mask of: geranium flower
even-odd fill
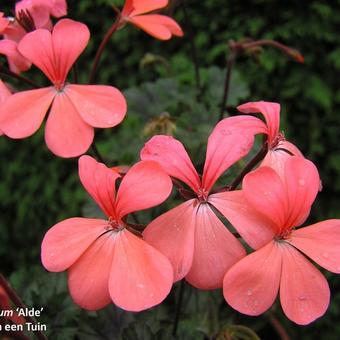
[[[235,309],[242,313],[255,316],[263,313],[271,307],[280,289],[280,299],[283,310],[289,319],[298,324],[304,325],[313,321],[324,314],[328,306],[330,294],[327,281],[317,268],[312,265],[302,253],[306,255],[321,266],[335,273],[340,273],[340,220],[327,220],[304,228],[296,229],[306,220],[311,206],[318,192],[319,180],[318,172],[313,163],[301,157],[291,156],[285,163],[285,178],[280,177],[271,167],[261,167],[244,177],[242,193],[244,197],[243,205],[238,211],[239,218],[234,218],[232,223],[238,230],[250,225],[252,229],[257,229],[257,233],[262,233],[267,229],[273,230],[273,235],[266,243],[260,246],[255,246],[255,251],[235,264],[225,275],[223,285],[224,298]]]
[[[20,42],[18,48],[23,55],[44,72],[54,86],[33,90],[20,92],[12,95],[0,109],[0,129],[8,136],[12,138],[25,138],[37,131],[50,107],[50,113],[46,123],[45,140],[48,147],[54,154],[63,157],[76,157],[87,151],[93,141],[94,133],[94,128],[107,128],[115,126],[122,121],[126,113],[127,108],[125,99],[119,90],[111,86],[93,85],[71,85],[66,82],[67,75],[75,61],[87,45],[89,38],[89,33],[87,25],[67,19],[62,19],[55,26],[52,33],[45,29],[39,29],[27,34]]]
[[[141,159],[157,161],[169,175],[180,180],[189,186],[193,192],[192,198],[158,217],[147,226],[143,234],[145,240],[159,250],[169,258],[174,268],[175,281],[185,278],[189,283],[198,288],[205,289],[213,289],[221,287],[225,271],[246,254],[240,242],[228,230],[215,214],[211,197],[219,197],[219,193],[211,195],[211,189],[223,172],[247,154],[253,145],[255,132],[262,127],[262,123],[257,117],[239,116],[222,120],[214,129],[209,138],[202,180],[194,167],[185,149],[181,143],[172,137],[163,135],[156,136],[147,142],[141,153]],[[247,129],[242,127],[247,125]]]
[[[115,182],[121,175],[88,156],[82,156],[79,161],[79,176],[84,187],[106,215],[108,219],[76,218],[68,219],[57,224],[46,233],[42,243],[42,263],[47,270],[54,272],[68,270],[68,281],[70,293],[75,303],[88,310],[96,310],[104,307],[112,301],[118,306],[128,311],[140,311],[158,304],[169,294],[173,281],[173,270],[170,263],[166,257],[133,233],[126,222],[126,217],[129,213],[153,207],[163,202],[170,194],[172,187],[171,181],[169,177],[156,162],[149,161],[139,162],[131,168],[122,180],[117,195],[115,191]]]
[[[4,13],[2,12],[0,12],[0,33],[1,35],[3,31],[7,28],[9,24],[9,20],[5,17],[4,18]]]
[[[179,37],[183,36],[183,32],[180,26],[173,19],[169,17],[164,15],[154,14],[145,14],[150,12],[167,6],[169,0],[126,0],[124,7],[121,14],[121,23],[128,22],[134,25],[143,30],[147,33],[156,38],[162,40],[168,40],[174,35]]]
[[[271,102],[260,101],[258,102],[248,102],[237,107],[238,110],[243,113],[262,113],[265,119],[266,123],[263,128],[263,133],[267,134],[268,151],[265,157],[261,163],[261,166],[269,166],[271,167],[280,174],[282,174],[284,170],[284,162],[292,155],[303,157],[303,156],[299,149],[293,144],[287,141],[284,136],[279,130],[280,124],[280,104]]]
[[[28,13],[32,18],[34,22],[35,29],[40,28],[49,28],[52,24],[50,20],[50,16],[58,18],[67,15],[67,4],[65,0],[22,0],[17,2],[15,8],[16,17],[20,18],[21,13]]]

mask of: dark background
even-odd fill
[[[153,134],[163,130],[149,123],[157,122],[162,112],[168,112],[172,120],[167,126],[176,125],[175,136],[183,141],[196,164],[201,164],[204,158],[206,138],[218,119],[229,39],[274,39],[300,50],[306,59],[304,64],[297,63],[279,51],[267,46],[258,57],[243,56],[238,59],[233,74],[229,104],[231,108],[248,101],[264,100],[279,102],[281,106],[281,128],[288,139],[296,144],[306,156],[318,165],[324,187],[314,205],[308,222],[312,223],[329,218],[340,218],[337,198],[340,190],[340,156],[339,152],[340,126],[340,43],[340,1],[209,0],[203,1],[186,0],[186,7],[190,22],[185,20],[181,1],[174,1],[165,11],[179,22],[186,33],[183,38],[175,38],[167,42],[158,41],[133,27],[127,26],[115,33],[105,51],[97,79],[98,83],[114,85],[125,92],[129,107],[127,119],[117,129],[97,131],[96,143],[108,164],[131,164],[138,160],[138,153],[144,142]],[[49,274],[40,265],[40,244],[45,232],[58,221],[73,216],[92,216],[96,213],[78,179],[76,159],[66,160],[55,157],[46,149],[41,128],[32,138],[15,141],[0,137],[0,253],[1,269],[29,306],[44,307],[43,317],[39,321],[47,323],[51,339],[161,339],[166,339],[171,331],[178,285],[162,306],[139,314],[125,313],[111,306],[100,312],[84,312],[73,304],[67,292],[65,274]],[[187,286],[178,334],[181,339],[199,339],[216,334],[226,325],[237,324],[248,326],[265,339],[279,338],[269,318],[274,315],[293,339],[338,339],[340,335],[340,279],[334,274],[327,274],[332,292],[331,306],[325,316],[311,325],[303,327],[296,326],[284,317],[278,304],[270,312],[258,318],[249,318],[232,311],[225,303],[220,292],[200,292]],[[81,83],[86,83],[94,54],[102,37],[114,20],[115,14],[107,0],[69,1],[69,17],[87,23],[92,33],[91,42],[77,63]],[[200,69],[203,93],[200,103],[196,99],[194,71],[190,43],[190,31],[193,32]],[[36,68],[25,74],[43,85],[49,83]],[[14,1],[6,1],[2,10],[9,16]],[[21,84],[5,77],[16,89],[25,89]],[[146,222],[153,216],[140,213],[140,218]],[[165,204],[156,213],[166,210],[170,206]],[[0,63],[6,60],[0,56]]]

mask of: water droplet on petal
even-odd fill
[[[325,258],[328,258],[329,256],[328,252],[325,252],[321,255]]]
[[[305,295],[301,295],[297,298],[301,301],[303,301],[307,300],[307,297]]]
[[[299,179],[298,182],[299,186],[303,187],[305,184],[305,180],[303,179]]]
[[[247,292],[247,295],[250,296],[252,295],[252,290],[250,288]]]
[[[223,135],[230,135],[233,133],[228,129],[221,129],[220,133]]]

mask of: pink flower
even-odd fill
[[[87,45],[89,38],[89,33],[87,25],[67,19],[62,19],[55,26],[52,33],[45,29],[39,29],[26,35],[19,44],[18,51],[44,72],[54,86],[33,90],[20,92],[12,95],[0,109],[0,129],[8,136],[12,138],[26,138],[38,130],[49,108],[50,112],[47,120],[45,132],[45,140],[48,147],[54,154],[63,157],[73,157],[81,155],[89,149],[94,137],[94,128],[107,128],[115,126],[122,121],[126,113],[127,108],[125,99],[119,90],[111,86],[93,85],[71,85],[66,82],[67,75],[75,61]]]
[[[67,5],[65,0],[22,0],[17,2],[15,8],[16,17],[20,18],[21,13],[28,14],[33,18],[34,24],[34,29],[41,28],[48,28],[52,26],[50,19],[50,15],[57,18],[67,15]]]
[[[277,103],[260,101],[258,102],[251,102],[243,104],[237,107],[238,110],[243,113],[262,113],[266,122],[266,126],[264,123],[264,132],[268,137],[268,152],[261,164],[261,166],[267,166],[271,167],[280,174],[282,174],[284,170],[284,162],[292,155],[303,157],[303,155],[295,145],[285,140],[284,135],[279,131],[280,121],[280,105]]]
[[[229,231],[219,219],[212,208],[214,206],[213,199],[218,198],[220,194],[211,194],[211,189],[219,177],[231,166],[248,153],[254,143],[254,134],[263,124],[257,117],[239,116],[222,120],[214,129],[209,138],[202,180],[199,176],[182,144],[170,136],[156,136],[147,142],[141,153],[141,159],[146,160],[153,160],[158,162],[169,175],[182,181],[192,189],[193,193],[192,198],[158,217],[147,226],[143,234],[145,240],[159,250],[169,258],[174,268],[175,281],[185,278],[189,283],[198,288],[205,289],[214,289],[222,286],[223,277],[227,269],[244,256],[245,252],[241,244]],[[242,128],[247,125],[247,129]]]
[[[335,273],[340,273],[340,220],[328,220],[306,227],[297,229],[307,218],[311,206],[318,192],[319,180],[318,171],[312,162],[300,157],[292,156],[285,163],[285,177],[280,177],[271,167],[261,167],[246,176],[243,183],[243,190],[236,194],[242,196],[237,213],[231,222],[238,230],[247,228],[252,229],[255,236],[268,230],[272,230],[272,236],[263,244],[251,244],[250,239],[246,240],[256,251],[236,263],[225,275],[223,285],[224,296],[227,302],[235,309],[242,313],[255,316],[263,313],[272,306],[280,288],[280,299],[283,310],[289,319],[298,324],[304,325],[313,321],[324,314],[328,306],[330,294],[327,281],[317,268],[312,265],[302,253],[306,255],[321,266]],[[230,214],[225,215],[230,218]]]
[[[5,16],[4,18],[4,13],[2,12],[0,12],[0,34],[2,34],[4,30],[8,27],[9,23],[9,21]]]
[[[79,173],[80,179],[85,188],[106,215],[108,219],[76,218],[67,219],[53,226],[46,234],[42,243],[42,263],[47,270],[54,272],[68,270],[68,282],[71,295],[74,301],[83,308],[90,310],[96,310],[104,307],[112,301],[118,306],[128,311],[140,311],[158,304],[169,294],[173,281],[173,270],[167,258],[130,231],[131,229],[126,222],[126,217],[129,213],[149,208],[158,205],[168,197],[172,189],[172,184],[169,177],[156,162],[148,161],[136,163],[122,179],[117,195],[115,191],[115,182],[120,177],[118,173],[97,162],[89,156],[82,156],[79,161]]]
[[[169,17],[164,15],[154,14],[144,14],[152,11],[166,7],[168,3],[168,0],[126,0],[121,16],[122,23],[128,22],[134,25],[143,30],[152,36],[158,39],[163,40],[168,40],[174,35],[179,37],[183,36],[183,32],[180,26],[173,19]]]

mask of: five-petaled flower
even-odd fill
[[[245,241],[249,243],[256,250],[238,262],[226,273],[223,284],[224,296],[227,302],[235,309],[245,314],[252,315],[259,315],[269,309],[274,302],[279,290],[281,303],[284,312],[290,320],[302,325],[308,324],[324,314],[329,304],[330,293],[327,281],[317,268],[312,265],[302,253],[306,255],[321,266],[335,273],[340,273],[340,220],[327,220],[310,226],[297,229],[307,218],[312,204],[317,194],[319,185],[319,174],[313,163],[301,157],[293,156],[285,161],[284,178],[280,177],[272,168],[264,166],[250,173],[244,178],[242,191],[226,193],[229,197],[229,202],[233,202],[238,196],[239,204],[232,206],[225,204],[223,213],[229,218],[237,230],[256,229],[251,237],[244,237]],[[268,239],[264,242],[256,237],[267,230]]]
[[[252,116],[239,116],[224,119],[216,126],[209,137],[203,175],[201,179],[194,167],[185,149],[181,143],[172,137],[162,135],[156,136],[147,142],[141,153],[141,159],[146,160],[153,160],[158,162],[170,176],[178,179],[188,185],[194,193],[193,198],[181,204],[155,219],[146,228],[143,234],[145,240],[158,249],[169,258],[174,268],[175,281],[185,278],[189,283],[198,288],[205,289],[213,289],[222,287],[223,276],[231,266],[245,255],[245,251],[241,244],[224,225],[216,215],[213,209],[215,200],[219,197],[220,193],[211,194],[211,190],[218,178],[230,167],[249,152],[254,142],[254,135],[262,121]],[[243,128],[251,126],[254,128]]]
[[[27,34],[20,42],[18,48],[21,54],[43,71],[53,84],[53,86],[44,88],[16,93],[9,98],[0,108],[0,129],[6,135],[12,138],[26,138],[38,130],[49,108],[50,112],[46,123],[45,136],[46,144],[53,153],[62,157],[73,157],[81,155],[89,149],[94,137],[94,128],[107,128],[115,126],[122,121],[126,113],[127,107],[125,99],[121,92],[112,86],[92,85],[71,85],[65,81],[72,66],[87,44],[90,36],[87,26],[69,19],[62,19],[55,26],[52,33],[45,29],[39,29]]]
[[[267,124],[262,123],[262,129],[259,128],[258,132],[261,132],[267,135],[267,139],[268,151],[260,166],[267,166],[271,167],[281,175],[283,175],[285,161],[292,155],[303,157],[303,156],[299,149],[293,144],[287,141],[284,136],[279,130],[280,124],[280,104],[272,102],[261,101],[257,102],[248,102],[237,107],[238,110],[243,113],[262,113]]]
[[[159,9],[166,7],[168,3],[168,0],[126,0],[124,7],[121,14],[121,24],[128,22],[134,25],[143,30],[152,36],[158,39],[163,40],[168,40],[174,35],[179,37],[183,36],[183,32],[180,26],[171,18],[167,16],[158,14],[146,14],[146,13]]]
[[[169,292],[173,282],[173,269],[168,259],[154,248],[130,231],[129,226],[126,222],[126,216],[130,213],[146,209],[162,203],[169,195],[172,189],[172,183],[170,178],[157,163],[152,161],[142,161],[133,166],[123,178],[117,193],[115,193],[115,182],[120,176],[117,172],[96,161],[88,156],[82,156],[79,161],[79,175],[83,185],[105,214],[108,219],[72,218],[61,222],[52,227],[45,236],[42,245],[42,264],[50,271],[57,272],[68,270],[68,280],[71,296],[77,304],[86,309],[96,310],[104,307],[112,301],[118,306],[128,311],[139,311],[149,308],[162,302]]]

